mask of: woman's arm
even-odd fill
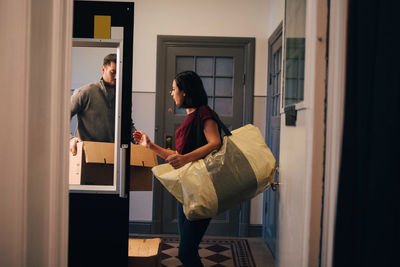
[[[176,154],[170,154],[166,159],[175,169],[179,168],[190,162],[195,161],[204,157],[213,151],[219,148],[221,143],[220,136],[217,123],[213,119],[209,119],[204,122],[204,133],[207,140],[207,144],[198,148],[191,152],[184,155]]]
[[[133,138],[138,144],[150,149],[151,150],[159,156],[164,159],[165,159],[170,155],[175,154],[178,152],[169,149],[165,149],[153,143],[145,133],[140,131],[135,131],[133,134]]]

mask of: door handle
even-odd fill
[[[274,182],[271,184],[271,188],[274,192],[275,191],[277,190],[277,186],[279,186],[279,182]]]
[[[276,191],[278,186],[280,185],[279,180],[279,167],[278,165],[275,169],[276,175],[277,173],[277,178],[278,182],[272,182],[271,185],[271,189],[274,191]]]
[[[126,186],[126,153],[129,146],[127,145],[129,144],[123,144],[121,145],[120,154],[121,152],[120,159],[120,163],[119,180],[119,196],[122,198],[126,198],[127,196],[125,188]]]
[[[168,149],[172,149],[172,139],[173,141],[172,136],[166,136],[166,143],[165,147]]]

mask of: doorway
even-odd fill
[[[128,266],[128,240],[129,206],[128,192],[130,177],[129,169],[130,153],[125,153],[130,149],[131,104],[133,37],[133,21],[134,3],[121,3],[74,1],[72,65],[76,67],[72,72],[72,80],[71,84],[74,89],[83,85],[74,82],[83,79],[74,79],[75,72],[79,65],[84,68],[85,63],[93,64],[96,72],[93,83],[98,84],[101,77],[101,69],[105,55],[110,53],[116,55],[116,81],[114,101],[110,101],[110,107],[116,105],[110,112],[114,112],[115,123],[110,128],[115,129],[112,140],[85,140],[89,141],[102,141],[104,146],[112,147],[110,151],[114,152],[111,160],[104,158],[104,163],[99,166],[100,171],[94,174],[90,174],[90,182],[84,182],[80,180],[76,183],[72,183],[70,177],[69,211],[69,237],[68,260],[69,266]],[[97,26],[96,21],[99,17],[104,22],[101,26],[110,36],[96,36]],[[111,178],[111,183],[99,182],[100,173],[107,173],[107,179]],[[82,165],[86,162],[89,166],[88,160],[82,160]],[[113,164],[106,164],[112,160]],[[111,33],[116,29],[116,34]],[[74,65],[74,59],[78,61]]]
[[[172,141],[172,149],[174,149],[174,133],[185,117],[185,111],[177,108],[168,93],[175,75],[181,71],[190,70],[197,72],[201,78],[207,93],[209,106],[217,112],[224,123],[231,130],[238,128],[244,124],[252,122],[252,105],[254,66],[254,52],[255,42],[254,38],[197,37],[185,36],[158,36],[157,61],[156,131],[155,140],[158,145],[165,147]],[[233,236],[242,236],[247,235],[249,222],[250,200],[228,211],[213,218],[206,234],[210,235]],[[153,206],[154,233],[177,234],[176,207],[176,199],[164,189],[160,183],[156,181],[153,190],[153,203],[163,203]]]

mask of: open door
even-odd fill
[[[282,67],[282,22],[269,39],[269,50],[268,55],[269,61],[267,97],[267,113],[266,142],[277,161],[275,166],[279,166],[280,131],[281,118],[280,109],[281,89]],[[276,256],[278,247],[278,236],[279,198],[279,190],[271,190],[271,189],[264,192],[264,202],[263,225],[263,229],[262,234],[264,239],[268,245],[274,257]],[[279,172],[275,172],[274,182],[278,184]]]
[[[88,168],[96,169],[87,175],[90,179],[82,180],[70,180],[69,233],[69,266],[128,266],[128,241],[129,205],[128,194],[130,179],[129,165],[130,161],[130,148],[131,126],[131,108],[133,23],[133,3],[88,2],[74,1],[74,23],[72,53],[72,64],[71,91],[86,84],[100,81],[102,61],[107,54],[116,54],[115,114],[114,135],[113,142],[104,143],[102,149],[106,149],[111,156],[104,156],[104,163],[96,164],[96,160],[88,159],[91,149],[97,149],[84,142],[78,146],[82,164],[86,164]],[[99,180],[100,175],[104,175],[105,180]],[[71,122],[71,128],[75,128],[75,123]]]

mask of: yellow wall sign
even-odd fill
[[[94,38],[97,39],[111,39],[111,16],[97,15],[95,15],[94,18]]]

